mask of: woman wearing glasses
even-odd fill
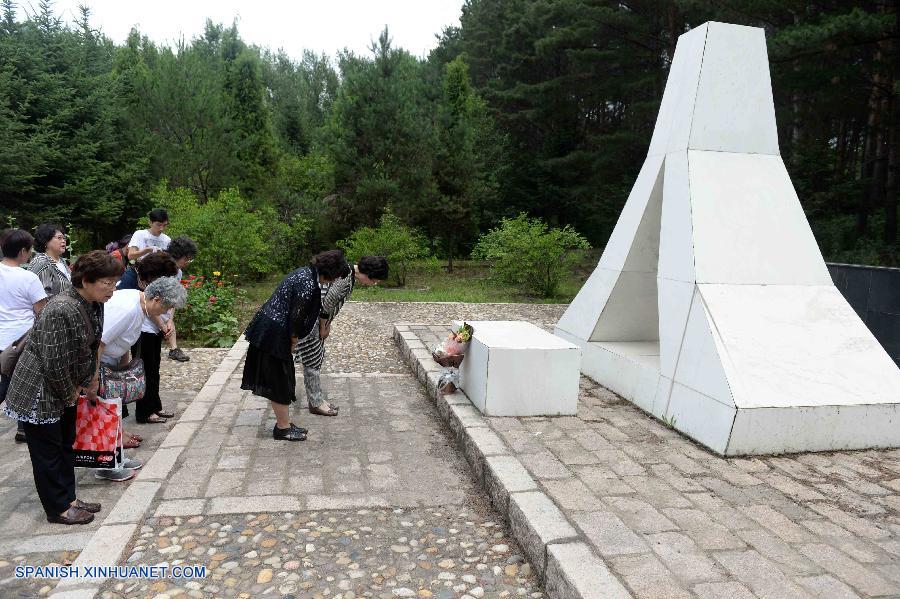
[[[32,258],[28,266],[29,270],[37,275],[43,285],[48,297],[52,297],[62,291],[71,287],[71,275],[68,267],[62,257],[67,248],[67,243],[65,229],[60,225],[52,223],[43,223],[37,227],[34,238],[34,245],[36,253]]]
[[[88,399],[96,399],[99,386],[98,352],[103,332],[103,304],[111,298],[123,269],[123,264],[104,251],[92,251],[79,257],[72,269],[72,287],[58,294],[48,302],[35,321],[28,342],[15,367],[6,400],[5,414],[25,423],[26,437],[37,491],[49,522],[65,524],[84,524],[91,521],[101,505],[80,501],[76,495],[74,452],[72,446],[75,439],[76,409],[79,393],[83,390]]]

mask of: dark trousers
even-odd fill
[[[76,406],[65,408],[59,422],[39,425],[25,422],[26,438],[32,465],[34,481],[42,505],[47,515],[54,516],[64,513],[76,498],[75,466],[73,446],[76,432]]]
[[[144,397],[135,403],[135,417],[138,422],[144,422],[152,415],[162,410],[162,406],[159,393],[160,385],[160,371],[162,338],[160,334],[142,332],[138,343],[140,351],[140,356],[144,363],[146,382],[146,391]]]
[[[0,375],[0,403],[4,402],[11,382],[11,378]],[[17,432],[24,432],[23,422],[19,421],[17,425]]]

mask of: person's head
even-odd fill
[[[196,256],[198,252],[197,244],[189,237],[185,236],[180,236],[173,239],[170,243],[166,251],[175,261],[178,268],[183,270]]]
[[[155,209],[149,212],[148,217],[150,224],[149,230],[153,236],[158,236],[164,232],[169,223],[169,219],[167,211],[164,209],[158,208],[160,209]]]
[[[105,303],[112,297],[116,287],[116,283],[123,273],[124,267],[121,261],[117,260],[108,253],[102,250],[95,250],[79,256],[72,268],[71,277],[72,285],[81,292],[84,297],[90,301]]]
[[[178,273],[178,268],[172,257],[166,252],[160,251],[148,255],[136,263],[134,266],[138,276],[138,285],[141,289],[145,289],[147,285],[162,277],[173,277]]]
[[[53,223],[43,223],[37,227],[34,238],[35,242],[35,250],[38,252],[47,253],[53,257],[57,258],[66,251],[67,244],[65,228],[59,224]]]
[[[362,256],[357,263],[357,283],[364,285],[377,285],[378,282],[387,279],[389,273],[387,259],[382,256]]]
[[[156,279],[144,289],[145,302],[147,313],[151,316],[159,316],[173,308],[183,308],[186,302],[187,292],[178,279],[171,277],[162,277]]]
[[[28,261],[34,244],[34,239],[27,231],[20,229],[6,229],[0,236],[0,247],[2,250],[3,258],[15,261],[19,264],[23,264]]]
[[[336,249],[319,253],[312,258],[310,265],[315,268],[321,281],[326,282],[347,276],[350,272],[350,268],[346,260],[342,250]]]

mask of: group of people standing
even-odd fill
[[[5,401],[1,412],[19,422],[15,441],[27,443],[37,492],[49,522],[80,525],[91,521],[102,506],[76,497],[74,446],[78,397],[95,404],[105,393],[105,380],[142,358],[147,390],[135,405],[137,422],[163,422],[174,414],[163,411],[159,394],[161,344],[164,337],[174,339],[173,311],[185,305],[187,292],[181,284],[179,273],[197,254],[197,245],[187,237],[171,240],[162,233],[169,221],[164,210],[150,212],[151,229],[136,231],[120,257],[100,249],[81,254],[70,269],[62,257],[67,248],[66,232],[63,226],[47,222],[36,229],[34,236],[22,229],[9,229],[0,234],[3,259],[0,266],[0,362],[6,367],[0,378],[0,401]],[[125,458],[120,468],[96,470],[97,477],[118,481],[131,479],[143,464],[137,459]],[[123,433],[124,448],[140,446],[141,435]],[[169,357],[181,361],[188,358],[176,345],[172,344]]]
[[[175,414],[164,410],[160,396],[160,370],[163,341],[167,342],[169,358],[181,362],[190,359],[178,346],[173,311],[185,306],[187,293],[182,283],[183,271],[199,252],[196,243],[188,237],[169,238],[164,232],[169,223],[167,211],[159,209],[149,212],[150,226],[107,248],[81,254],[70,268],[62,257],[68,247],[65,228],[51,222],[40,225],[33,236],[23,229],[10,229],[0,233],[0,361],[4,366],[0,379],[0,411],[18,422],[16,441],[27,443],[36,488],[48,521],[63,524],[90,523],[102,505],[81,500],[76,493],[74,448],[78,401],[96,403],[106,394],[105,382],[142,360],[146,389],[134,405],[137,423],[164,423]],[[388,264],[384,257],[368,256],[351,266],[339,249],[317,254],[308,265],[289,273],[254,317],[245,333],[250,345],[243,372],[242,387],[269,400],[277,417],[272,437],[277,440],[304,441],[308,431],[291,423],[289,407],[296,398],[295,362],[302,363],[309,412],[316,415],[337,416],[339,407],[329,402],[321,386],[320,375],[331,325],[356,284],[374,285],[388,276]],[[96,477],[117,481],[129,480],[142,465],[140,460],[124,457],[121,467],[96,470]],[[124,449],[139,447],[142,436],[123,430]],[[123,406],[122,417],[128,416],[127,406]]]

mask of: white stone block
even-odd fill
[[[708,22],[702,64],[691,123],[690,148],[711,151],[779,155],[775,116],[764,30],[759,28]]]
[[[783,162],[779,156],[691,151],[689,155],[692,226],[697,282],[772,285],[833,285],[832,281]]]
[[[664,419],[670,425],[720,454],[725,454],[736,412],[736,407],[723,404],[710,397],[684,386],[675,381],[672,387],[669,403]]]
[[[797,406],[786,408],[761,408],[738,410],[726,455],[762,454],[810,451],[824,451],[895,447],[900,445],[900,405],[883,403],[848,406],[823,406],[815,407]]]
[[[677,42],[675,55],[670,70],[650,146],[648,152],[648,156],[662,155],[668,152],[687,149],[689,140],[694,106],[703,58],[708,25],[704,24],[680,36]]]
[[[673,378],[678,358],[680,353],[691,305],[695,292],[695,284],[691,282],[677,281],[659,278],[657,282],[658,290],[658,298],[659,322],[665,324],[659,328],[660,364],[660,371],[662,376]]]
[[[706,309],[699,291],[695,291],[695,296],[691,308],[677,365],[675,379],[678,383],[710,397],[726,405],[735,406],[726,370],[727,367],[735,379],[734,370],[730,368],[730,359],[721,342],[711,329],[711,318]]]
[[[575,415],[579,390],[580,350],[577,346],[549,333],[530,323],[515,321],[470,321],[475,333],[460,370],[460,385],[475,406],[485,415],[504,416]]]
[[[689,172],[688,155],[685,151],[667,154],[665,162],[664,195],[661,218],[660,244],[658,270],[658,277],[666,279],[689,282],[695,282],[693,228],[691,218],[691,194]]]
[[[900,403],[900,371],[835,287],[730,285],[700,285],[700,291],[735,370],[740,378],[734,399],[738,407],[744,409],[764,407],[837,406]]]

